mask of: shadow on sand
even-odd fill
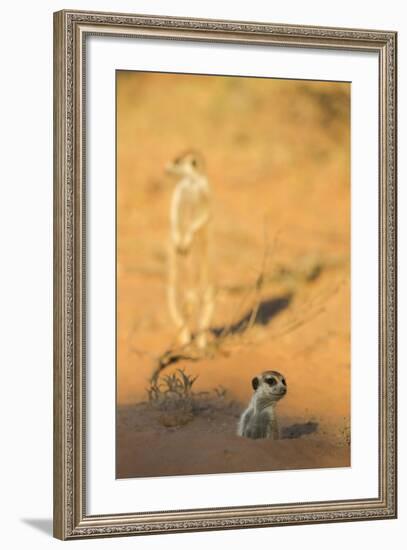
[[[209,329],[216,339],[220,339],[226,336],[240,334],[249,328],[249,325],[258,325],[265,326],[269,324],[273,318],[290,305],[293,295],[290,293],[282,296],[270,299],[266,299],[260,302],[259,305],[245,313],[243,317],[231,324],[217,327],[213,327]],[[156,381],[161,371],[165,368],[182,360],[197,361],[202,358],[202,355],[194,353],[187,349],[167,349],[159,358],[151,376],[151,381]]]
[[[309,435],[316,432],[318,428],[318,423],[310,421],[305,423],[298,423],[282,428],[281,435],[283,439],[295,439],[305,435]]]
[[[243,317],[234,323],[228,326],[212,327],[211,331],[217,338],[225,334],[238,334],[244,332],[247,328],[250,322],[256,325],[267,326],[271,321],[271,320],[290,305],[292,298],[292,294],[287,294],[276,298],[263,300],[258,306],[257,311],[253,320],[252,317],[256,311],[253,308],[246,313]]]

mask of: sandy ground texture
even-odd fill
[[[170,75],[118,72],[117,93],[117,476],[122,477],[320,467],[342,467],[350,464],[350,134],[349,130],[350,84],[340,83]],[[191,349],[182,357],[170,356],[175,347],[175,330],[167,305],[169,206],[174,183],[164,174],[164,166],[181,151],[193,147],[203,152],[212,195],[212,258],[216,297],[207,353],[197,357]],[[235,436],[237,418],[252,395],[251,378],[268,368],[282,372],[288,381],[288,395],[277,405],[284,436],[280,441],[253,441]],[[182,368],[189,377],[197,377],[192,390],[215,396],[207,408],[187,412],[186,418],[166,418],[156,405],[147,404],[152,372],[161,364],[169,364],[161,372],[160,380]]]
[[[345,467],[350,466],[349,443],[350,433],[345,423],[336,432],[320,426],[316,419],[303,422],[301,418],[281,417],[280,422],[281,439],[275,441],[266,439],[252,440],[235,435],[237,423],[242,409],[241,404],[225,399],[206,400],[192,415],[156,410],[147,403],[120,406],[118,411],[117,440],[117,477],[121,478],[172,475],[204,474],[315,468]]]

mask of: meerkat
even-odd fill
[[[241,415],[238,425],[237,435],[255,439],[264,438],[279,439],[279,429],[275,409],[277,402],[285,396],[287,392],[287,384],[283,375],[275,371],[266,371],[253,378],[252,383],[254,393],[250,402],[246,410]]]
[[[214,307],[214,298],[210,272],[210,243],[209,228],[211,215],[210,208],[210,191],[202,156],[197,151],[188,151],[178,157],[167,166],[167,172],[178,178],[172,196],[170,208],[170,240],[169,263],[168,300],[170,314],[178,330],[178,338],[181,345],[190,344],[194,334],[198,348],[206,348],[207,334]]]

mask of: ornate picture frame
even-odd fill
[[[235,21],[222,21],[127,14],[115,14],[64,10],[54,14],[54,536],[60,539],[197,531],[395,518],[397,513],[397,440],[396,427],[397,385],[396,362],[396,193],[397,85],[396,81],[397,33],[388,31],[315,27]],[[377,143],[379,163],[378,229],[379,255],[377,263],[379,286],[377,295],[379,315],[378,324],[378,447],[378,496],[370,498],[222,507],[211,506],[189,509],[102,514],[89,514],[87,506],[87,383],[86,358],[87,328],[87,236],[86,215],[89,199],[86,192],[86,55],[86,40],[92,36],[107,36],[121,38],[148,38],[165,41],[217,43],[251,46],[284,47],[353,52],[369,52],[378,56],[379,131]]]

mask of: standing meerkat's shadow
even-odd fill
[[[291,293],[279,297],[267,299],[260,302],[253,323],[256,325],[266,326],[271,322],[274,317],[284,310],[289,307],[293,297]],[[228,326],[212,327],[210,330],[215,337],[219,337],[226,332],[230,334],[236,334],[244,332],[251,320],[254,309],[252,308],[247,312],[238,320],[234,323]]]
[[[271,322],[274,317],[287,308],[288,308],[292,300],[293,294],[288,293],[279,297],[266,299],[260,302],[255,315],[254,319],[252,319],[254,308],[245,313],[242,317],[232,324],[215,327],[211,327],[207,330],[216,338],[221,338],[225,335],[232,335],[242,333],[247,329],[252,320],[254,325],[266,326]],[[201,358],[199,354],[195,356],[186,346],[167,349],[159,358],[152,375],[152,380],[156,380],[160,372],[169,366],[183,360],[197,361]],[[191,333],[191,343],[197,338],[197,333]]]

